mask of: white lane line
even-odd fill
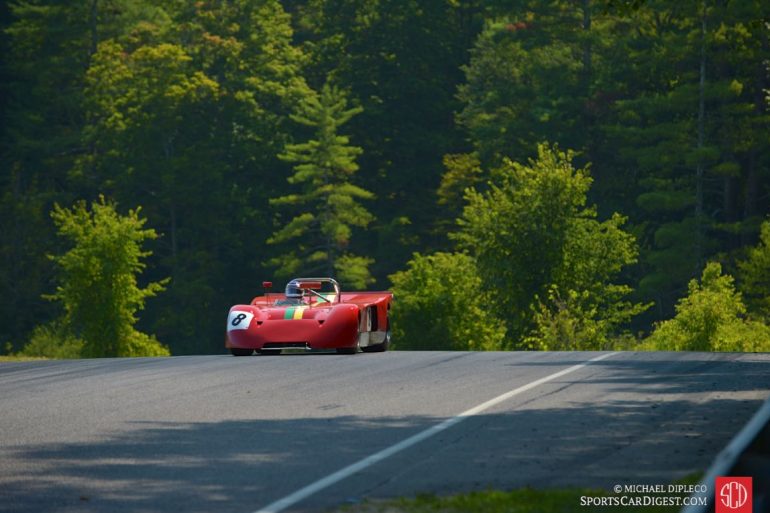
[[[465,411],[404,440],[333,473],[303,488],[256,511],[253,513],[278,513],[295,504],[340,481],[397,453],[431,437],[457,424],[467,418],[477,415],[494,406],[515,396],[530,390],[538,386],[577,371],[591,364],[618,354],[616,351],[597,356],[583,363],[575,365],[512,390]]]

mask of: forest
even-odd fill
[[[631,349],[770,351],[770,3],[758,0],[12,0],[0,5],[0,352],[61,357],[224,353],[224,324],[228,308],[260,294],[263,279],[281,285],[294,276],[332,275],[347,289],[394,290],[393,332],[396,349],[516,350]]]

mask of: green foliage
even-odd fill
[[[367,269],[373,261],[369,258],[357,256],[348,252],[354,227],[365,228],[374,218],[359,201],[372,199],[375,195],[350,182],[359,167],[355,160],[362,152],[361,148],[349,144],[349,137],[338,134],[338,129],[361,111],[360,107],[348,108],[346,95],[336,87],[326,84],[318,95],[306,96],[300,103],[296,114],[291,116],[295,122],[313,129],[314,138],[305,143],[289,144],[280,159],[294,163],[294,173],[287,181],[298,188],[299,192],[271,199],[272,205],[292,208],[299,212],[267,241],[272,244],[285,244],[289,247],[284,254],[271,260],[270,264],[278,267],[277,274],[282,277],[289,278],[299,273],[305,275],[324,274],[337,277],[348,288],[362,288],[374,281]]]
[[[32,332],[30,340],[17,355],[25,357],[41,357],[55,359],[73,359],[80,358],[83,352],[84,342],[73,335],[68,329],[63,320],[58,319],[49,323],[37,326]]]
[[[518,0],[514,2],[366,0],[235,0],[209,2],[130,0],[15,0],[0,8],[0,298],[0,339],[20,348],[35,326],[50,322],[58,313],[39,300],[57,271],[45,255],[59,251],[55,229],[48,217],[49,206],[104,194],[124,205],[142,205],[148,226],[164,233],[148,257],[147,282],[173,277],[169,289],[142,313],[143,328],[172,344],[174,354],[221,351],[221,323],[213,313],[252,296],[271,258],[289,275],[314,267],[340,276],[346,287],[380,283],[405,266],[415,252],[466,251],[480,264],[476,274],[497,297],[490,305],[518,343],[531,335],[526,347],[605,347],[634,310],[618,277],[633,288],[636,301],[655,301],[657,307],[632,321],[639,332],[672,315],[676,301],[706,260],[717,258],[732,267],[737,259],[748,318],[768,320],[767,294],[754,236],[770,206],[764,199],[770,178],[766,2]],[[456,249],[447,235],[465,206],[464,190],[474,187],[476,198],[496,199],[514,165],[535,157],[542,140],[575,150],[575,168],[591,163],[590,202],[573,203],[581,194],[554,191],[555,205],[533,205],[532,226],[489,215],[489,247],[470,241]],[[302,104],[321,100],[323,82],[334,82],[363,108],[343,124],[350,161],[362,168],[322,191],[295,166],[316,149],[301,144],[321,140],[316,127],[301,123]],[[501,280],[491,282],[493,262],[507,262],[508,233],[490,234],[495,225],[524,230],[531,249],[513,241],[516,275],[501,267]],[[639,266],[623,267],[633,259],[624,232],[633,232],[639,244]],[[306,195],[333,198],[353,219]],[[279,226],[284,243],[265,244]],[[606,224],[614,212],[622,212],[625,223]],[[603,243],[617,257],[601,259]]]
[[[12,340],[16,348],[20,347],[22,341],[26,341],[30,329],[43,320],[50,320],[50,307],[40,300],[43,284],[48,283],[50,274],[49,268],[50,264],[45,253],[50,247],[51,227],[45,209],[46,195],[37,190],[34,194],[24,195],[15,192],[22,181],[23,174],[18,167],[8,173],[12,185],[0,197],[0,298],[0,332],[3,340]]]
[[[496,4],[489,7],[484,28],[472,47],[470,63],[463,68],[467,80],[458,89],[463,105],[457,120],[468,132],[475,151],[485,168],[493,168],[505,158],[521,162],[533,155],[537,143],[546,139],[577,150],[580,158],[592,162],[596,182],[592,194],[605,211],[621,211],[629,217],[631,230],[639,236],[642,265],[637,268],[639,297],[657,301],[659,314],[668,314],[678,293],[710,254],[730,252],[750,238],[760,207],[762,172],[770,158],[766,136],[770,119],[761,96],[768,79],[757,71],[767,54],[765,12],[758,2],[699,3],[635,2],[632,10],[595,2],[525,1],[515,5]],[[724,233],[740,234],[740,242]]]
[[[391,276],[395,298],[392,311],[394,339],[399,349],[464,350],[499,350],[505,348],[505,325],[496,318],[490,305],[496,298],[485,293],[471,257],[462,253],[438,253],[428,256],[415,254],[406,269]]]
[[[767,50],[760,21],[765,10],[757,3],[713,3],[685,2],[675,8],[664,2],[646,2],[631,16],[634,29],[614,36],[616,55],[624,55],[607,74],[617,85],[618,97],[607,110],[600,130],[607,138],[597,159],[613,175],[628,182],[613,189],[629,194],[625,211],[639,228],[644,274],[639,281],[639,295],[655,299],[663,313],[671,312],[674,301],[687,282],[712,254],[730,252],[739,244],[731,234],[740,234],[743,244],[756,225],[753,219],[758,210],[757,167],[767,163],[766,143],[759,134],[767,133],[769,118],[759,96],[763,80],[756,73],[757,64]]]
[[[705,268],[700,280],[691,280],[688,286],[688,296],[680,300],[676,306],[676,316],[657,325],[655,330],[646,341],[646,347],[657,350],[728,351],[770,351],[770,327],[763,324],[746,318],[746,312],[741,293],[735,290],[733,277],[723,274],[720,263],[710,262]]]
[[[618,341],[628,337],[628,333],[618,333],[619,328],[628,325],[632,318],[642,313],[650,306],[623,300],[631,291],[630,287],[619,285],[608,285],[604,294],[598,295],[585,290],[579,291],[568,289],[564,295],[554,286],[549,290],[545,301],[538,301],[533,313],[534,328],[525,339],[526,346],[533,349],[544,350],[607,350],[616,346]]]
[[[268,199],[284,193],[286,183],[274,176],[284,168],[276,156],[293,130],[288,113],[308,91],[300,72],[307,58],[294,46],[290,18],[278,0],[238,0],[229,2],[163,2],[154,8],[162,12],[126,26],[127,33],[100,41],[85,74],[86,81],[84,106],[88,123],[82,132],[82,150],[70,175],[75,189],[91,191],[86,197],[105,192],[123,204],[142,204],[150,225],[167,234],[156,246],[152,279],[170,275],[173,279],[166,293],[143,316],[146,327],[172,344],[174,353],[199,353],[220,350],[221,326],[211,312],[250,296],[264,271],[259,265],[274,252],[264,244],[271,227]]]
[[[86,90],[89,99],[96,124],[92,125],[93,129],[119,133],[151,125],[159,133],[170,130],[178,119],[183,105],[197,102],[208,96],[217,94],[218,84],[199,71],[192,69],[190,65],[192,59],[181,46],[165,43],[154,46],[142,46],[129,55],[122,45],[113,41],[107,41],[100,45],[87,74],[88,86]]]
[[[477,155],[473,154],[449,154],[444,156],[443,163],[446,170],[442,177],[441,183],[437,191],[438,203],[442,205],[456,206],[461,205],[464,197],[465,190],[469,188],[473,188],[480,184],[483,178],[483,172]]]
[[[381,283],[393,272],[402,268],[416,249],[435,250],[437,239],[444,240],[446,231],[441,220],[453,220],[462,203],[440,207],[432,201],[442,169],[442,155],[467,151],[466,135],[453,121],[454,114],[461,107],[455,93],[463,78],[460,67],[467,61],[469,47],[482,25],[483,4],[470,0],[417,2],[398,0],[311,0],[299,3],[296,19],[298,37],[309,55],[308,81],[320,85],[330,73],[335,83],[348,88],[365,110],[348,125],[353,140],[365,150],[359,161],[362,169],[358,179],[362,188],[378,193],[367,207],[379,221],[371,227],[366,253],[377,261],[370,268]]]
[[[525,2],[526,7],[499,19],[488,21],[471,50],[471,62],[464,67],[466,82],[459,87],[459,96],[464,106],[457,119],[469,132],[483,163],[487,166],[496,166],[506,158],[518,161],[531,157],[537,143],[546,140],[556,141],[568,147],[582,147],[586,133],[576,127],[575,120],[580,118],[586,92],[580,78],[585,64],[576,56],[581,49],[580,31],[582,15],[580,7],[560,2]]]
[[[82,357],[128,356],[160,356],[169,354],[168,350],[152,337],[137,331],[133,326],[137,320],[136,312],[144,307],[145,300],[163,290],[165,282],[154,282],[141,289],[137,283],[137,276],[146,266],[141,260],[152,254],[141,249],[143,241],[156,238],[155,230],[142,228],[146,220],[139,217],[140,209],[130,210],[127,216],[117,214],[115,205],[102,198],[92,204],[89,212],[84,202],[78,202],[70,209],[55,206],[51,214],[61,236],[69,240],[74,245],[64,254],[52,257],[60,269],[59,284],[55,293],[50,298],[61,302],[65,311],[64,325],[67,331],[83,341]],[[37,332],[41,345],[45,345],[45,338],[50,331],[44,329]]]
[[[476,258],[481,278],[499,300],[497,313],[508,321],[511,334],[518,337],[524,333],[532,299],[537,294],[544,295],[551,280],[553,270],[560,264],[569,221],[585,204],[585,196],[591,181],[584,171],[573,169],[570,163],[572,156],[540,145],[539,158],[526,165],[507,161],[498,172],[501,177],[500,183],[492,183],[486,192],[468,191],[466,198],[468,203],[458,223],[461,230],[454,236],[461,249],[467,249]]]
[[[99,10],[99,20],[92,19],[91,8],[114,2],[107,0],[96,3],[84,0],[61,2],[57,0],[20,0],[2,3],[0,22],[0,140],[0,298],[0,339],[12,339],[17,348],[27,341],[34,325],[51,319],[50,308],[39,299],[50,284],[52,268],[45,256],[54,246],[55,234],[48,217],[48,210],[53,201],[69,201],[73,190],[65,180],[78,152],[80,131],[84,122],[82,107],[84,71],[88,66],[93,29],[106,30],[112,16]]]
[[[592,218],[593,213],[589,213],[588,217],[577,217],[571,224],[567,232],[563,261],[554,272],[554,285],[550,286],[545,300],[538,300],[534,315],[535,330],[525,339],[530,347],[547,350],[594,350],[610,348],[619,327],[628,325],[632,318],[645,311],[650,305],[632,303],[626,299],[632,292],[631,286],[614,284],[612,280],[628,265],[636,262],[637,249],[634,237],[621,229],[626,219],[618,214],[601,223]]]
[[[740,281],[740,287],[750,309],[766,320],[770,320],[770,219],[761,224],[760,240],[757,246],[749,248],[746,259],[738,262]]]
[[[591,180],[586,171],[572,168],[573,153],[539,145],[538,158],[525,165],[508,161],[494,173],[501,178],[485,192],[470,190],[467,195],[468,203],[459,221],[460,231],[454,235],[460,246],[476,258],[478,271],[485,288],[495,300],[493,310],[498,317],[505,320],[515,347],[580,348],[602,347],[611,332],[645,308],[622,300],[632,289],[611,283],[624,267],[635,262],[637,253],[634,237],[620,229],[625,218],[616,215],[604,222],[597,221],[595,210],[584,207]],[[536,337],[523,339],[534,328]]]

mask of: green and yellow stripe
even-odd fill
[[[303,312],[309,307],[305,306],[300,306],[296,307],[291,307],[287,308],[284,314],[284,320],[299,320],[303,318]]]

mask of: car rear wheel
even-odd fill
[[[386,331],[385,339],[382,343],[364,347],[361,348],[363,352],[370,353],[380,352],[384,352],[388,350],[390,344],[391,338],[391,332],[389,326]]]
[[[253,350],[252,349],[232,348],[231,347],[230,351],[233,356],[251,356],[253,352]]]

